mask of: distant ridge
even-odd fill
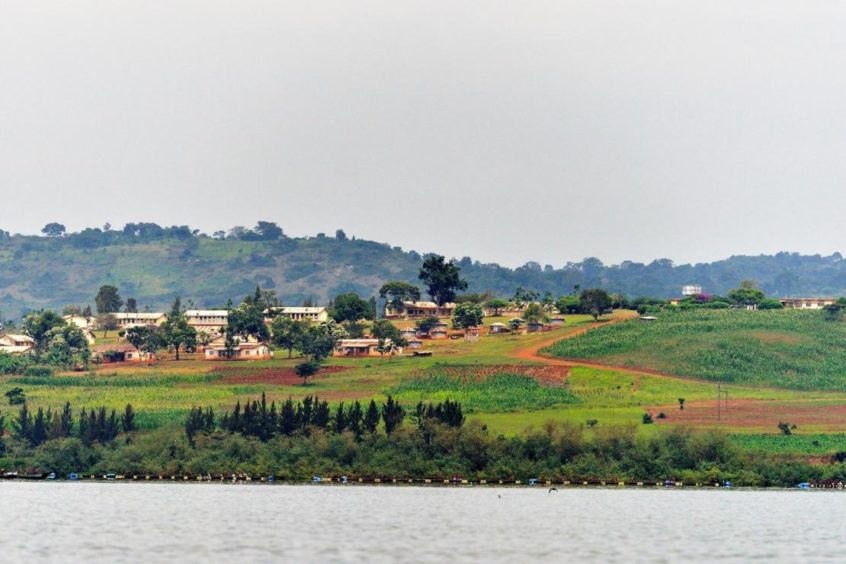
[[[252,292],[257,284],[276,291],[285,304],[298,305],[309,298],[322,304],[338,293],[354,291],[369,298],[385,280],[402,279],[417,283],[417,274],[422,258],[419,253],[367,240],[348,238],[340,230],[335,238],[327,236],[288,238],[279,231],[241,230],[232,238],[210,237],[184,227],[162,228],[154,224],[131,224],[122,230],[87,229],[77,233],[50,237],[13,235],[0,231],[0,311],[5,318],[15,318],[30,309],[59,308],[69,304],[91,304],[100,284],[117,284],[123,297],[135,297],[140,307],[163,308],[178,294],[198,307],[217,307]],[[490,291],[509,297],[518,286],[559,295],[572,292],[575,287],[600,287],[632,297],[640,296],[671,297],[678,295],[683,284],[699,284],[706,293],[722,294],[745,278],[755,280],[768,296],[846,296],[846,263],[839,253],[829,256],[780,253],[775,255],[737,256],[710,263],[676,265],[664,258],[646,264],[627,261],[606,267],[599,259],[590,258],[556,267],[531,262],[514,269],[465,257],[458,260],[472,292]]]

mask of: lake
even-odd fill
[[[0,532],[2,562],[268,562],[272,561],[321,562],[592,562],[771,561],[796,562],[842,560],[846,497],[837,491],[602,489],[564,489],[549,494],[546,488],[246,485],[127,483],[41,483],[1,482],[0,489],[3,523]]]

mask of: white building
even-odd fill
[[[698,295],[703,293],[701,285],[683,285],[681,291],[683,296],[693,296]]]
[[[195,329],[199,332],[203,332],[211,335],[223,333],[228,323],[228,310],[187,310],[185,313],[186,320],[189,326]]]
[[[265,310],[264,314],[269,320],[274,315],[284,315],[296,321],[309,321],[315,323],[320,323],[328,321],[329,315],[326,307],[293,307],[286,306],[282,307],[277,307],[270,310]]]
[[[127,329],[132,327],[155,326],[161,326],[166,320],[166,314],[159,312],[144,312],[140,313],[124,312],[112,313],[117,320],[119,329]]]

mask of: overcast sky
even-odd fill
[[[842,249],[846,205],[846,3],[833,1],[643,1],[457,2],[362,1],[318,2],[187,0],[0,0],[0,229],[35,234],[47,221],[62,221],[69,229],[137,221],[190,225],[209,232],[262,219],[277,221],[292,236],[344,228],[348,234],[414,249],[516,265],[532,260],[557,266],[592,255],[611,262],[669,257],[679,263],[785,250],[827,254]]]

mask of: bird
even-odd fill
[[[553,487],[552,487],[548,490],[548,494],[559,491],[556,489],[558,488]]]

